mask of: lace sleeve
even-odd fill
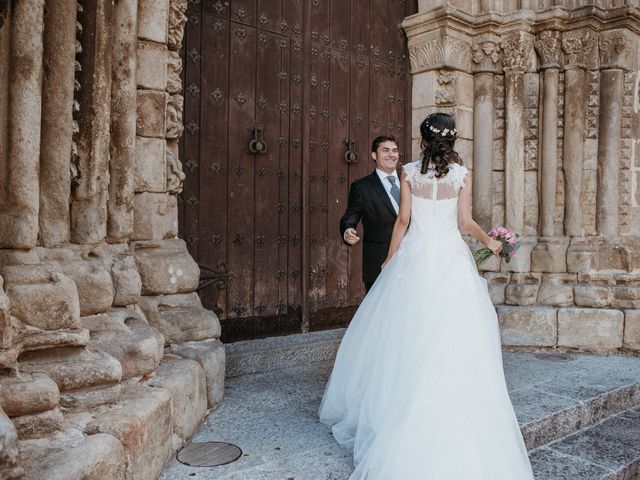
[[[420,162],[412,162],[401,166],[405,174],[405,177],[409,184],[413,187],[416,174],[420,171]]]
[[[461,165],[456,164],[456,166],[453,178],[453,183],[456,193],[461,189],[465,182],[465,178],[468,172],[467,168]]]

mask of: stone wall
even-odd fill
[[[178,156],[178,140],[182,132],[181,62],[179,52],[185,22],[186,0],[46,0],[0,3],[0,306],[0,478],[152,479],[157,477],[168,459],[193,433],[209,408],[215,408],[223,396],[224,350],[218,339],[221,326],[215,314],[203,308],[196,293],[200,270],[177,235],[177,196],[184,178]]]
[[[413,78],[413,158],[419,156],[419,124],[427,114],[437,110],[455,114],[459,133],[457,146],[465,165],[473,171],[473,215],[484,229],[504,225],[522,235],[523,246],[510,263],[490,261],[482,268],[498,311],[505,345],[519,347],[576,349],[601,352],[640,352],[640,175],[640,77],[639,70],[640,10],[636,0],[578,2],[570,0],[446,1],[420,0],[420,13],[405,20]]]

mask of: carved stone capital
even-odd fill
[[[617,30],[605,31],[600,34],[599,48],[600,64],[601,69],[619,68],[625,70],[637,70],[637,54],[634,55],[638,47],[638,37],[628,30],[624,29],[615,29]]]
[[[468,72],[471,72],[471,46],[468,42],[449,35],[448,35],[431,37],[425,36],[410,40],[409,50],[412,74],[432,70],[446,68]]]
[[[517,32],[512,32],[502,37],[500,45],[503,52],[503,69],[515,73],[524,73],[531,69],[531,55],[533,51],[533,35],[518,30]]]
[[[478,40],[472,47],[472,59],[474,72],[488,72],[497,73],[501,67],[501,51],[499,43],[495,41],[483,40]]]
[[[586,29],[568,31],[564,33],[562,39],[562,47],[565,54],[565,70],[576,68],[585,68],[594,67],[595,60],[592,54],[596,46],[596,36],[594,32]]]
[[[187,0],[170,0],[170,5],[168,27],[168,45],[171,50],[179,50],[181,45],[184,33],[184,27],[187,20],[186,12],[187,8]]]
[[[540,69],[542,70],[552,68],[560,68],[562,61],[562,46],[561,35],[559,31],[548,30],[541,33],[535,41],[534,44],[535,49],[540,59]]]

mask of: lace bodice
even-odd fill
[[[438,178],[435,177],[435,170],[429,169],[425,175],[421,173],[422,160],[418,160],[407,164],[403,166],[407,181],[410,183],[413,196],[431,200],[442,200],[456,198],[461,187],[463,186],[465,177],[468,171],[464,166],[454,163],[450,164],[449,171],[444,177]]]
[[[458,206],[457,198],[468,171],[464,166],[457,164],[451,164],[448,173],[439,179],[434,176],[435,172],[425,174],[421,174],[421,160],[407,164],[403,167],[406,178],[410,185],[412,193],[411,214],[411,222],[408,237],[419,242],[452,239],[452,238],[461,239],[457,220]]]

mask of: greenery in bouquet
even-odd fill
[[[508,263],[514,255],[515,255],[521,244],[519,239],[519,235],[512,232],[504,227],[495,227],[487,234],[492,238],[501,242],[503,247],[499,255],[502,258]],[[473,255],[475,262],[478,267],[488,259],[494,255],[492,251],[487,247],[483,247],[473,251]]]

